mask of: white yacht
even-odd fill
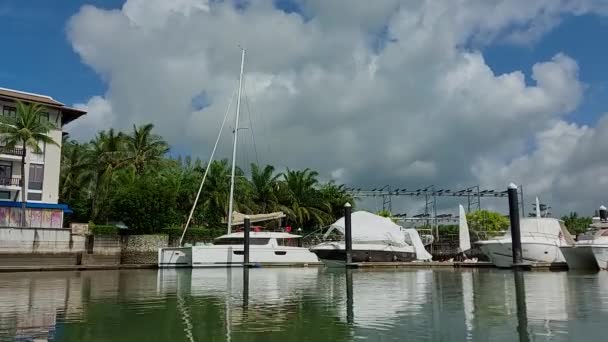
[[[400,261],[431,260],[431,256],[424,248],[422,241],[415,230],[404,230],[388,218],[383,217],[364,211],[355,211],[351,216],[352,248],[352,262],[387,262]],[[327,241],[314,246],[311,249],[327,266],[343,266],[346,258],[345,240],[338,241]],[[336,231],[343,235],[345,231],[345,222],[344,217],[333,223],[323,239],[327,239],[332,232]],[[408,234],[408,239],[413,244],[407,244],[405,234]]]
[[[536,217],[532,218],[521,218],[520,223],[523,262],[531,264],[538,263],[558,264],[567,262],[566,261],[559,247],[574,244],[574,240],[564,225],[563,222],[555,218],[547,218]],[[477,242],[484,254],[488,256],[490,260],[495,266],[507,268],[512,266],[512,246],[511,233],[509,229],[503,236],[484,241]]]
[[[181,246],[191,220],[210,168],[206,168],[193,205],[188,218],[178,247],[172,247],[160,248],[158,252],[158,267],[219,267],[244,266],[244,232],[232,232],[233,227],[243,226],[246,215],[233,211],[235,184],[235,172],[238,141],[240,107],[245,55],[245,50],[242,50],[236,113],[235,117],[230,186],[229,203],[227,225],[227,234],[216,239],[212,245]],[[249,262],[262,265],[292,265],[297,264],[306,265],[320,262],[315,254],[306,249],[298,246],[297,240],[300,236],[282,232],[250,232]],[[249,215],[250,223],[284,218],[286,216],[281,212],[265,214]],[[230,109],[231,101],[228,106],[227,110],[210,157],[208,165],[212,162]]]
[[[601,206],[599,211],[600,217],[594,217],[588,231],[578,236],[575,244],[568,246],[562,246],[561,250],[567,262],[570,269],[598,269],[596,268],[606,269],[608,261],[608,213],[605,206]]]

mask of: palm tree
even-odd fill
[[[114,171],[115,171],[127,165],[128,159],[125,149],[125,138],[122,132],[117,133],[112,129],[99,132],[95,139],[90,142],[90,151],[88,156],[89,162],[95,173],[94,180],[95,181],[92,199],[91,217],[94,221],[104,217],[104,212],[108,204],[107,198]]]
[[[138,175],[143,174],[146,165],[160,161],[165,154],[169,151],[169,145],[159,136],[151,133],[154,125],[150,123],[139,127],[133,126],[133,130],[132,135],[126,136],[126,145],[129,156],[129,161],[134,167]]]
[[[270,165],[266,165],[263,170],[256,164],[251,164],[251,181],[253,196],[253,200],[257,205],[261,213],[265,213],[268,211],[273,211],[279,207],[278,198],[276,192],[278,188],[278,181],[282,174],[274,174],[274,167]]]
[[[22,202],[21,209],[21,225],[25,227],[25,216],[27,196],[27,190],[25,178],[26,162],[26,156],[28,148],[36,152],[41,152],[40,143],[57,145],[59,144],[46,134],[54,127],[46,120],[41,120],[41,115],[44,110],[44,106],[37,104],[28,104],[18,101],[17,106],[16,116],[0,116],[0,134],[2,134],[1,140],[8,148],[13,148],[19,144],[23,147],[21,157],[21,198]]]
[[[337,185],[332,181],[321,186],[320,191],[323,198],[330,204],[331,210],[332,220],[336,220],[344,215],[344,206],[347,202],[354,206],[354,200],[353,196],[349,195],[344,188],[344,185]]]
[[[311,221],[315,224],[323,224],[327,222],[331,219],[331,206],[323,197],[317,188],[318,182],[317,177],[318,173],[307,168],[306,169],[293,171],[288,169],[284,176],[283,188],[280,189],[281,193],[281,201],[288,209],[286,213],[292,221],[301,227],[306,223]]]
[[[60,175],[60,200],[69,204],[79,191],[86,191],[93,178],[93,174],[90,170],[88,156],[88,145],[80,144],[75,141],[70,139],[68,135],[65,135],[62,140],[61,172]]]

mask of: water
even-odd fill
[[[487,270],[355,270],[351,271],[310,268],[287,269],[179,270],[139,270],[72,272],[0,273],[0,340],[48,341],[348,341],[357,340],[380,341],[534,341],[605,340],[608,317],[608,272],[589,274],[566,272],[536,272],[515,274],[509,271]]]

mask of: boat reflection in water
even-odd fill
[[[538,272],[515,273],[511,271],[438,269],[402,270],[353,270],[313,268],[239,269],[184,269],[26,273],[0,274],[0,340],[123,341],[156,340],[161,341],[244,340],[285,341],[312,340],[350,341],[354,339],[383,340],[417,340],[484,341],[605,340],[605,323],[608,319],[608,273]]]

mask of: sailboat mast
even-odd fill
[[[229,201],[228,220],[227,234],[231,233],[232,220],[233,204],[234,193],[235,177],[236,157],[238,137],[239,123],[240,109],[242,88],[242,84],[244,68],[245,54],[245,49],[242,49],[242,54],[240,72],[238,94],[234,133],[234,138],[232,158],[231,175],[231,180]]]

